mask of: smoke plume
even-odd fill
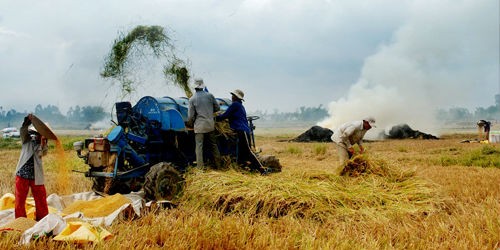
[[[416,1],[412,4],[410,13],[404,25],[395,31],[391,42],[380,47],[377,53],[366,58],[358,81],[351,86],[346,96],[330,103],[328,107],[330,117],[318,124],[323,127],[334,128],[345,122],[362,119],[367,116],[375,116],[379,128],[405,123],[417,129],[435,133],[440,120],[434,116],[438,108],[461,107],[477,107],[478,100],[489,98],[493,100],[498,80],[499,33],[498,26],[499,1],[479,0],[465,0],[463,1]]]

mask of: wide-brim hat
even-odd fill
[[[58,140],[57,136],[54,133],[50,127],[49,124],[42,121],[37,117],[33,115],[31,120],[33,128],[34,126],[35,131],[48,139],[57,140]]]
[[[238,89],[235,90],[229,93],[235,96],[239,99],[243,101],[244,101],[244,92]]]

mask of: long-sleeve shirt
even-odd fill
[[[35,185],[44,185],[44,177],[42,161],[41,156],[47,154],[48,148],[46,144],[43,148],[41,144],[31,140],[31,138],[28,132],[28,127],[31,122],[24,122],[20,130],[20,134],[22,145],[21,153],[19,159],[15,172],[17,174],[20,169],[26,164],[27,164],[31,157],[32,159],[33,157],[34,175]]]
[[[214,113],[220,110],[220,107],[214,96],[210,93],[206,92],[202,90],[196,90],[195,94],[189,99],[188,114],[188,122],[192,123],[194,128],[194,133],[207,133],[215,130]]]
[[[217,120],[220,120],[229,119],[229,123],[231,128],[234,130],[242,131],[246,132],[250,132],[250,127],[249,129],[248,121],[246,115],[246,111],[241,101],[234,101],[228,108],[225,112],[217,117]]]
[[[336,129],[333,134],[331,138],[335,143],[340,144],[344,144],[348,148],[355,144],[362,145],[362,140],[367,131],[363,126],[363,120],[359,121],[356,121],[345,123]]]

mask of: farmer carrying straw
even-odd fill
[[[253,170],[259,171],[261,174],[266,175],[267,173],[266,169],[262,165],[250,148],[250,134],[251,130],[247,120],[246,111],[243,105],[244,98],[244,94],[242,90],[238,89],[231,92],[232,103],[224,113],[216,117],[217,122],[228,118],[231,129],[235,131],[237,135],[237,142],[238,140],[237,149],[237,160],[240,165],[247,166]]]
[[[364,136],[368,130],[375,126],[375,120],[372,116],[359,121],[354,121],[346,123],[337,128],[331,138],[334,143],[336,143],[340,166],[341,165],[345,164],[347,160],[351,159],[355,152],[353,147],[356,143],[360,149],[359,153],[364,153],[364,148],[362,145],[362,141]]]

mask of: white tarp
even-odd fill
[[[42,236],[46,233],[52,232],[53,235],[57,235],[63,230],[66,225],[66,219],[73,218],[77,218],[82,221],[87,222],[95,226],[109,226],[121,215],[126,212],[130,214],[133,213],[137,216],[141,216],[141,211],[144,205],[143,194],[142,192],[136,192],[122,195],[130,199],[130,203],[122,205],[122,206],[106,215],[101,217],[86,217],[84,213],[78,211],[67,215],[63,214],[62,211],[71,204],[76,201],[90,201],[103,198],[103,197],[92,192],[84,192],[62,196],[56,194],[52,194],[47,197],[47,202],[49,207],[49,211],[58,211],[55,213],[52,212],[47,216],[38,222],[31,228],[24,232],[21,242],[23,244],[28,244],[31,239],[35,236]],[[13,207],[8,209],[0,210],[0,227],[14,220],[14,211]],[[4,197],[10,197],[10,195],[4,195]]]

